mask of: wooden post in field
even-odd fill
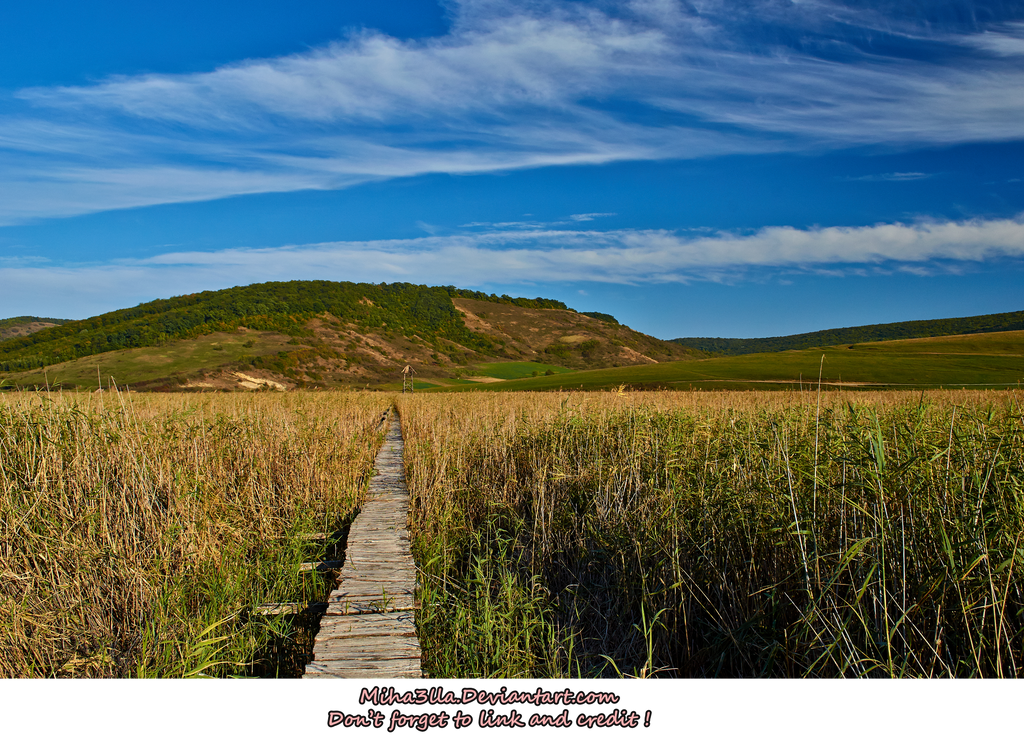
[[[402,372],[403,376],[403,395],[406,391],[407,383],[408,380],[409,392],[414,392],[414,380],[413,376],[415,372],[411,365],[407,364]]]

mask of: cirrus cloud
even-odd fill
[[[345,187],[370,180],[443,172],[464,174],[537,167],[879,145],[903,147],[1024,138],[1024,55],[1020,54],[1021,11],[992,9],[988,25],[945,22],[923,2],[895,14],[885,2],[850,4],[826,0],[794,6],[772,2],[640,0],[623,3],[580,3],[544,0],[524,4],[494,0],[465,0],[452,4],[455,20],[448,36],[406,41],[368,30],[350,34],[325,47],[280,58],[245,60],[203,73],[120,76],[86,86],[24,89],[0,106],[0,224],[167,202],[193,201],[260,192]]]

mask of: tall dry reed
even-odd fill
[[[146,395],[110,393],[87,395],[45,393],[2,395],[0,404],[0,675],[9,677],[245,675],[267,670],[264,659],[275,640],[295,634],[286,621],[250,615],[263,602],[308,602],[324,595],[325,580],[315,575],[299,575],[298,564],[323,550],[305,538],[312,531],[335,531],[352,512],[364,489],[381,436],[373,430],[386,401],[378,396],[348,394]]]
[[[1024,605],[1018,577],[1024,558],[1024,429],[1017,393],[935,393],[922,394],[692,394],[417,396],[400,402],[407,439],[407,466],[414,495],[417,549],[424,572],[424,600],[446,611],[438,615],[426,604],[420,619],[428,667],[443,675],[884,676],[1018,676],[1023,661]]]

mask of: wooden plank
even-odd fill
[[[355,597],[391,597],[397,595],[413,595],[415,584],[402,584],[398,582],[381,582],[365,580],[354,580],[348,577],[338,590],[332,591],[328,598],[329,603],[336,600]]]
[[[416,587],[415,575],[402,571],[395,573],[389,573],[385,571],[371,572],[364,570],[360,572],[354,572],[345,578],[347,582],[346,588],[351,587],[372,588],[378,591],[396,589],[414,591]]]
[[[315,660],[321,660],[320,653],[325,652],[343,653],[348,652],[355,656],[362,652],[372,653],[379,656],[385,654],[393,658],[397,658],[413,656],[420,657],[420,646],[416,637],[404,636],[367,636],[363,637],[340,638],[318,641],[314,648]]]
[[[378,595],[365,595],[347,594],[330,600],[324,612],[325,615],[364,614],[374,612],[380,613],[410,610],[414,610],[415,600],[412,594],[398,594],[385,597]]]
[[[410,538],[401,538],[395,529],[380,529],[371,533],[361,534],[357,533],[355,538],[349,540],[348,547],[355,554],[376,553],[383,549],[388,549],[389,554],[400,556],[409,554]]]
[[[347,667],[343,662],[332,661],[319,663],[315,662],[308,664],[305,671],[304,678],[362,679],[367,678],[422,678],[422,673],[418,661],[414,660],[394,662],[390,667],[374,662],[355,662]]]
[[[363,653],[373,654],[379,658],[404,658],[420,656],[420,647],[418,641],[415,637],[401,636],[372,636],[318,641],[314,649],[314,660],[327,660],[320,654],[329,654],[336,658],[350,655],[355,658],[359,658]]]
[[[342,584],[341,588],[332,592],[328,598],[327,603],[328,609],[347,603],[363,603],[368,604],[387,601],[390,606],[397,600],[401,600],[410,604],[414,597],[414,591],[409,588],[398,588],[381,590],[379,586],[373,587],[355,588],[351,590],[346,589],[347,585]]]
[[[411,611],[416,609],[416,601],[411,597],[384,600],[368,600],[364,599],[348,600],[336,603],[329,603],[324,614],[326,616],[343,616],[376,614],[390,612]]]
[[[257,606],[254,610],[254,614],[263,615],[275,615],[298,614],[306,610],[314,610],[322,612],[327,609],[327,603],[311,603],[307,605],[303,605],[299,603],[266,603]]]
[[[414,660],[409,661],[383,662],[368,662],[360,661],[348,663],[337,661],[327,661],[322,663],[323,671],[330,671],[327,675],[321,674],[312,678],[362,679],[371,678],[406,679],[421,678],[419,662]]]
[[[397,592],[404,592],[413,593],[416,588],[416,581],[414,575],[410,575],[406,572],[401,572],[394,574],[387,574],[386,572],[370,573],[355,573],[345,578],[345,589],[351,593],[358,591],[368,593],[375,592],[379,594],[393,594]],[[327,601],[329,601],[337,590],[332,592]]]
[[[356,637],[364,635],[375,635],[393,632],[399,635],[415,634],[416,630],[412,612],[405,611],[394,612],[363,616],[337,616],[323,617],[320,622],[320,628],[318,636],[322,635],[326,638],[345,637]]]
[[[394,512],[380,513],[376,513],[371,516],[366,517],[358,526],[354,526],[351,530],[358,533],[365,529],[372,530],[374,526],[381,525],[386,525],[389,532],[395,530],[402,532],[407,532],[408,508],[401,511],[396,508]],[[395,526],[392,530],[391,526]]]
[[[315,562],[304,562],[299,565],[299,571],[302,572],[315,571],[319,572],[337,569],[342,569],[343,563],[338,560],[325,560],[327,561]]]

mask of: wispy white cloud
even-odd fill
[[[581,214],[573,214],[569,216],[572,221],[579,222],[588,222],[598,218],[615,216],[617,213],[583,213]]]
[[[483,222],[478,221],[458,225],[460,228],[473,229],[506,230],[543,230],[549,227],[551,223],[546,223],[534,221]]]
[[[985,31],[958,39],[962,44],[987,51],[998,56],[1024,56],[1024,23],[1012,22],[1004,25],[1000,31]]]
[[[54,310],[54,299],[66,299],[65,312],[83,316],[163,296],[268,280],[325,279],[360,281],[400,281],[482,287],[488,284],[593,283],[641,284],[742,279],[746,273],[767,267],[829,275],[874,274],[897,271],[922,275],[1000,257],[1024,258],[1024,216],[1016,219],[877,224],[873,226],[816,228],[768,227],[749,234],[723,232],[697,236],[665,230],[505,230],[394,240],[335,242],[262,249],[230,249],[212,252],[170,252],[143,259],[96,265],[44,267],[34,264],[0,264],[0,283],[9,284],[0,295],[0,312]]]
[[[456,19],[449,36],[425,40],[398,40],[367,30],[324,47],[281,58],[242,61],[206,73],[118,77],[87,86],[21,90],[0,119],[0,171],[7,188],[0,194],[0,223],[165,202],[191,201],[258,192],[343,187],[369,180],[437,172],[474,173],[521,168],[879,144],[904,146],[1018,139],[1024,136],[1024,56],[1018,54],[1022,23],[1006,22],[951,31],[873,8],[825,1],[799,3],[649,0],[620,3],[464,1],[452,3]],[[881,52],[868,41],[880,34],[955,51],[916,61],[908,54]]]
[[[875,182],[882,181],[891,182],[912,181],[930,178],[936,174],[917,172],[894,172],[890,173],[872,174],[853,177],[845,177],[841,180],[848,181],[856,181]]]
[[[65,168],[58,172],[39,170],[25,172],[21,175],[0,180],[0,224],[11,224],[35,217],[66,216],[105,210],[136,207],[175,202],[201,201],[231,196],[303,189],[320,189],[328,186],[322,180],[299,171],[283,172],[265,172],[237,169],[197,169],[186,166],[154,166],[142,168]]]

